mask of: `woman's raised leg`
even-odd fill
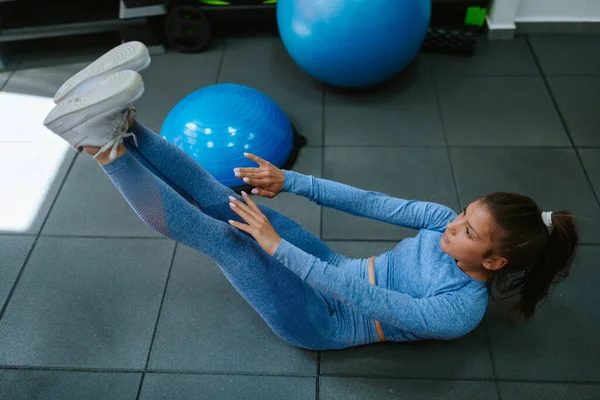
[[[263,251],[254,239],[223,221],[210,217],[188,202],[172,188],[140,164],[124,147],[120,145],[117,159],[111,162],[98,158],[106,173],[139,217],[148,225],[165,236],[207,254],[215,261],[232,284],[242,296],[262,317],[276,334],[291,344],[310,349],[329,349],[345,347],[344,343],[335,339],[339,321],[329,313],[330,308],[324,297],[305,283],[273,257]],[[242,221],[235,213],[231,219]]]
[[[235,192],[220,183],[199,164],[185,152],[167,141],[143,125],[139,121],[135,121],[130,131],[135,134],[137,139],[137,147],[130,139],[125,142],[128,150],[143,164],[154,170],[169,183],[181,189],[193,198],[204,213],[218,220],[227,221],[237,215],[229,207],[229,195],[241,199]],[[261,210],[269,220],[280,236],[297,247],[323,260],[332,262],[337,259],[336,255],[325,243],[289,218],[266,206],[258,205]]]

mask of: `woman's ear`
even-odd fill
[[[496,256],[492,256],[487,258],[486,258],[483,263],[483,267],[488,270],[490,271],[494,271],[499,269],[505,266],[508,262],[508,260],[504,257]]]

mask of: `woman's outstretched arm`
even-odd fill
[[[284,170],[284,191],[291,192],[305,197],[317,204],[340,210],[350,214],[368,218],[409,228],[418,229],[444,230],[447,223],[451,221],[456,217],[456,213],[450,208],[437,203],[414,200],[408,200],[392,197],[382,193],[360,189],[337,182],[305,175],[292,171]]]

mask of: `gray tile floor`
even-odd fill
[[[58,55],[51,51],[25,55],[11,70],[0,72],[0,166],[3,188],[0,204],[0,393],[1,399],[324,399],[600,399],[600,271],[596,260],[600,257],[600,112],[600,36],[537,36],[506,42],[482,43],[473,59],[425,53],[398,78],[379,89],[359,92],[325,88],[295,67],[277,38],[239,38],[219,42],[205,54],[189,55],[173,53],[154,57],[151,68],[143,72],[147,90],[138,105],[141,120],[155,130],[178,100],[195,89],[222,81],[252,85],[276,99],[308,141],[294,170],[401,197],[441,202],[456,209],[488,191],[518,191],[533,196],[545,210],[569,209],[579,216],[584,242],[571,278],[557,288],[532,323],[525,324],[506,315],[507,303],[493,302],[483,324],[459,341],[372,345],[332,352],[303,351],[281,342],[239,296],[208,257],[158,236],[139,221],[93,160],[73,153],[40,126],[57,88],[66,78],[108,49],[98,48]],[[357,258],[381,253],[415,232],[321,208],[300,197],[284,193],[274,200],[258,200],[296,220],[340,252]]]

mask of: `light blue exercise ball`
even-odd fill
[[[291,124],[283,110],[271,99],[261,92],[246,86],[234,84],[217,84],[194,91],[177,103],[164,120],[160,135],[165,139],[187,153],[222,184],[231,188],[244,187],[245,183],[234,175],[233,169],[237,167],[258,167],[255,162],[244,157],[243,152],[253,153],[280,168],[289,158],[294,146],[294,136]]]
[[[277,4],[277,20],[281,39],[292,59],[308,74],[321,81],[334,86],[353,88],[367,87],[384,81],[399,73],[414,59],[421,47],[428,32],[431,13],[431,0],[279,0]]]

